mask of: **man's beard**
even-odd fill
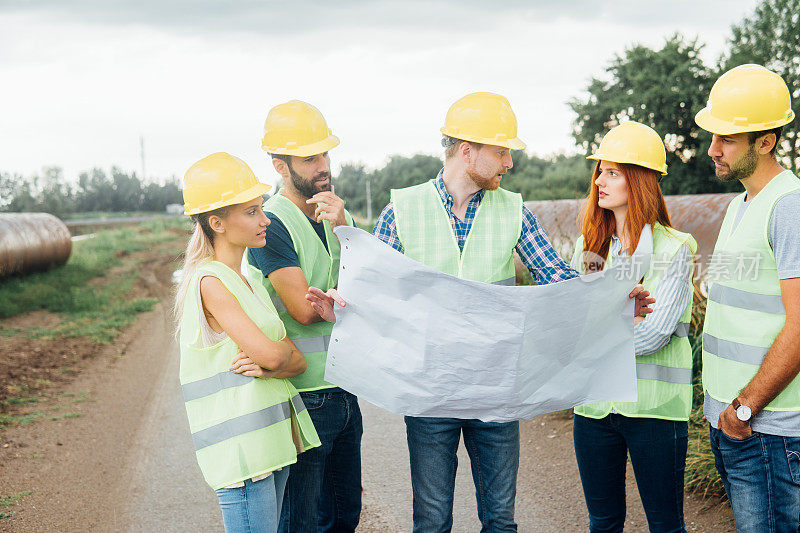
[[[483,177],[479,172],[473,169],[467,168],[466,171],[467,176],[471,179],[476,186],[482,189],[491,190],[496,190],[499,186],[499,181],[494,179],[496,174],[488,178]]]
[[[318,174],[311,180],[307,180],[298,175],[291,167],[289,167],[290,177],[293,186],[304,198],[310,198],[320,192],[331,190],[330,172],[325,172]],[[316,180],[324,178],[328,178],[328,183],[324,185],[317,185]]]
[[[737,161],[733,165],[729,167],[729,173],[721,175],[719,169],[716,170],[715,174],[722,182],[728,182],[745,179],[751,176],[757,167],[758,161],[758,156],[754,145],[751,145],[748,151]]]

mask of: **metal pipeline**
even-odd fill
[[[30,272],[48,269],[52,267],[65,264],[69,258],[72,248],[69,231],[64,223],[55,216],[45,213],[9,213],[0,215],[0,278],[13,274],[26,274]]]
[[[728,204],[736,196],[735,192],[725,194],[709,194],[664,196],[672,224],[678,230],[692,234],[698,244],[695,272],[695,284],[702,286],[710,259]],[[537,216],[559,254],[567,261],[572,257],[576,240],[580,233],[580,225],[579,216],[585,200],[526,201],[526,206]],[[520,260],[516,258],[517,279],[520,280],[525,269]]]

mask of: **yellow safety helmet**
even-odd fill
[[[326,152],[339,144],[339,139],[333,135],[320,111],[312,105],[298,100],[293,100],[273,107],[269,112],[264,125],[264,136],[262,140],[262,147],[267,153],[305,157]]]
[[[219,152],[210,155],[194,163],[187,171],[184,177],[184,187],[183,192],[185,215],[193,215],[248,201],[264,194],[270,189],[270,185],[260,183],[248,165],[238,158],[223,152]]]
[[[442,134],[454,138],[484,144],[500,146],[515,150],[522,150],[526,148],[526,144],[517,137],[517,120],[508,100],[501,95],[485,92],[477,92],[465,96],[456,101],[450,108],[447,113],[444,126],[440,130]]]
[[[604,136],[598,149],[594,154],[587,157],[587,159],[602,160],[618,163],[625,163],[634,164],[657,171],[663,175],[667,175],[666,154],[665,147],[661,138],[656,131],[645,125],[635,121],[629,120],[613,128]]]
[[[779,75],[759,65],[753,64],[745,64],[734,68],[723,74],[712,87],[706,107],[696,114],[695,120],[698,126],[714,134],[725,135],[774,129],[789,123],[794,119],[795,114],[791,108],[791,97],[787,85]]]

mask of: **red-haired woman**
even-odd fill
[[[572,263],[574,268],[584,272],[600,270],[631,257],[640,245],[644,253],[653,253],[650,267],[642,282],[657,301],[648,317],[635,317],[634,330],[638,401],[625,403],[594,403],[576,407],[573,430],[575,450],[590,520],[590,532],[622,531],[626,514],[625,491],[626,463],[629,454],[650,530],[654,532],[684,532],[683,507],[684,470],[687,447],[687,425],[692,399],[692,357],[687,335],[692,306],[692,263],[697,244],[692,236],[672,228],[658,179],[666,173],[665,148],[659,135],[648,126],[630,120],[610,130],[591,159],[597,160],[591,181],[582,228]]]

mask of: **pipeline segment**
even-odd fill
[[[55,216],[45,213],[0,213],[0,279],[13,274],[25,274],[46,269],[65,264],[70,256],[72,248],[70,232],[65,224]]]

